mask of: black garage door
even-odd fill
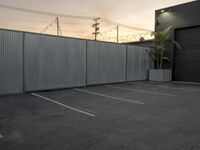
[[[182,49],[180,50],[175,50],[175,55],[174,74],[174,80],[181,81],[200,82],[200,27],[195,27],[191,28],[179,29],[175,31],[176,38],[175,38],[177,42],[181,45]]]

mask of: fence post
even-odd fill
[[[23,81],[22,85],[23,87],[22,88],[24,94],[25,92],[25,34],[23,31],[23,35],[22,46],[22,72],[23,70],[22,75],[22,83]]]
[[[86,66],[85,75],[85,81],[86,87],[88,85],[87,80],[87,74],[88,76],[87,72],[87,68],[88,62],[87,58],[88,60],[87,51],[87,47],[88,41],[86,39],[86,64],[85,68]]]
[[[126,67],[125,80],[127,83],[127,78],[128,72],[127,74],[128,70],[128,46],[126,44]]]

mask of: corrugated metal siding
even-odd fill
[[[86,41],[82,40],[62,38],[47,36],[42,35],[26,34],[25,37],[25,90],[28,91],[54,89],[72,87],[81,86],[85,86],[86,64]]]
[[[23,33],[16,32],[4,31],[0,30],[0,95],[7,94],[15,93],[19,93],[23,92]]]
[[[18,93],[22,93],[24,89],[27,91],[32,91],[54,89],[83,86],[90,85],[131,81],[140,80],[144,80],[148,79],[148,71],[150,67],[150,62],[148,54],[149,49],[135,46],[128,46],[117,44],[101,42],[89,41],[77,39],[66,38],[19,32],[8,31],[0,30],[0,95]],[[23,39],[23,34],[25,35],[25,39]]]
[[[99,42],[88,41],[87,44],[87,83],[88,85],[99,84],[108,83],[121,82],[125,81],[126,77],[126,46],[124,45],[107,43]]]
[[[148,72],[151,65],[150,65],[151,63],[148,52],[151,49],[142,47],[134,46],[127,46],[127,81],[148,80]]]

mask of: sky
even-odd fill
[[[112,41],[112,40],[116,41],[116,26],[119,25],[119,34],[121,41],[126,40],[134,41],[135,40],[142,36],[146,36],[145,39],[151,38],[148,34],[149,32],[154,30],[154,16],[155,10],[183,3],[193,1],[191,0],[0,0],[0,4],[39,11],[62,14],[66,15],[70,15],[71,17],[58,16],[61,29],[63,37],[64,36],[83,38],[93,38],[91,33],[95,30],[91,27],[93,23],[93,18],[97,17],[101,17],[100,21],[100,31],[101,33],[98,38],[102,40]],[[31,13],[23,11],[18,11],[1,7],[0,8],[0,16],[1,20],[0,24],[0,28],[4,28],[27,31],[48,34],[56,34],[56,26],[55,19],[56,15],[48,15]],[[145,30],[139,30],[136,28],[141,28]],[[130,38],[127,37],[130,35]],[[79,16],[81,17],[74,17]]]

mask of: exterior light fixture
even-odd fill
[[[164,13],[166,11],[163,9],[159,12]]]
[[[160,13],[168,12],[172,12],[172,9],[170,8],[166,10],[164,9],[160,10]]]

